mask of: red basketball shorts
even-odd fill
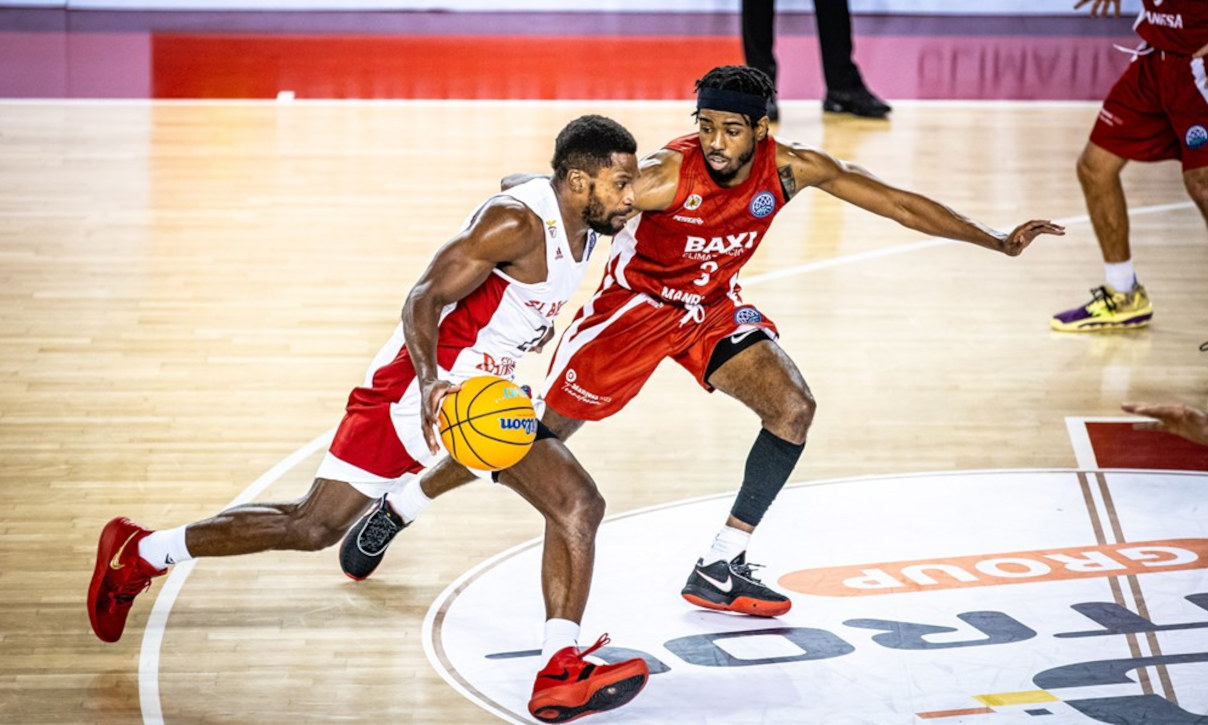
[[[775,337],[776,327],[752,306],[743,304],[736,295],[696,309],[696,313],[620,287],[609,280],[577,314],[561,338],[546,379],[543,393],[544,403],[563,416],[580,420],[600,420],[620,410],[636,395],[661,361],[669,357],[691,373],[706,390],[713,391],[704,378],[711,355],[721,338],[756,329],[766,329]]]
[[[347,482],[370,498],[375,498],[400,488],[409,480],[438,459],[428,450],[422,431],[418,381],[410,358],[399,354],[405,342],[400,325],[372,363],[363,386],[353,390],[349,397],[345,414],[338,427],[328,453],[319,466],[316,477]]]
[[[1208,76],[1205,72],[1204,59],[1153,51],[1134,60],[1112,88],[1104,102],[1090,136],[1092,142],[1123,158],[1140,161],[1181,160],[1184,171],[1208,165]]]

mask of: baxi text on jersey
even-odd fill
[[[1180,29],[1185,27],[1181,14],[1175,14],[1159,13],[1151,11],[1146,11],[1145,14],[1147,22],[1153,25]]]
[[[685,254],[704,252],[724,254],[734,256],[741,254],[744,250],[751,249],[754,245],[758,235],[758,231],[750,231],[732,235],[719,236],[707,239],[703,237],[687,236],[684,250]]]

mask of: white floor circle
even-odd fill
[[[730,496],[684,502],[614,517],[601,526],[592,596],[583,625],[583,646],[607,631],[613,640],[605,659],[643,655],[651,663],[652,679],[635,701],[592,722],[897,724],[902,723],[1138,723],[1174,725],[1208,720],[1208,473],[1138,471],[1005,470],[862,478],[786,487],[762,524],[748,554],[764,581],[793,596],[793,611],[773,620],[698,610],[680,599],[679,589],[728,511]],[[455,688],[493,714],[512,722],[530,722],[525,707],[537,668],[543,610],[539,585],[540,541],[532,541],[489,560],[451,584],[428,611],[424,635],[430,661]]]

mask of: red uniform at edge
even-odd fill
[[[714,349],[721,338],[761,327],[775,335],[775,326],[752,306],[741,303],[737,273],[756,250],[773,218],[786,203],[775,161],[776,143],[770,136],[757,144],[749,177],[731,189],[718,185],[710,176],[697,134],[673,140],[666,148],[683,154],[675,198],[667,210],[637,214],[615,238],[603,281],[593,298],[579,311],[560,342],[545,384],[545,403],[563,416],[583,420],[598,420],[617,412],[638,392],[660,361],[668,356],[692,373],[704,388],[712,390],[703,377]]]
[[[1093,143],[1125,159],[1140,161],[1181,160],[1184,171],[1208,166],[1208,74],[1203,57],[1193,56],[1208,43],[1208,3],[1198,0],[1144,0],[1144,7],[1134,27],[1145,43],[1106,98],[1090,137]]]

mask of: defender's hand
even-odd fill
[[[1047,220],[1031,220],[1015,228],[1000,245],[1000,251],[1009,256],[1017,256],[1023,252],[1037,236],[1042,234],[1065,235],[1065,228]]]
[[[1124,411],[1157,419],[1155,420],[1136,423],[1132,427],[1137,430],[1167,431],[1197,443],[1208,445],[1208,413],[1196,409],[1185,405],[1154,405],[1142,403],[1121,405]]]

